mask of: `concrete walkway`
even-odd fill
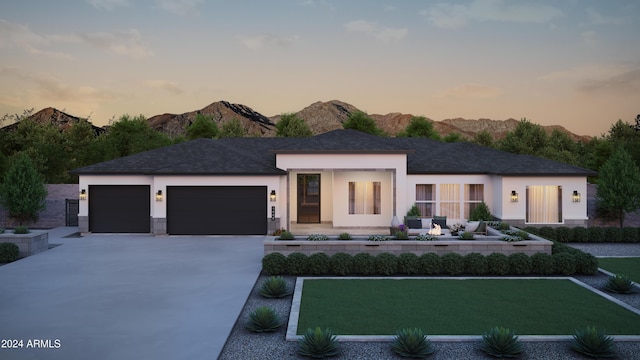
[[[249,237],[156,237],[145,235],[92,235],[80,238],[62,238],[75,232],[77,228],[59,228],[51,230],[49,244],[62,244],[47,251],[0,267],[0,338],[23,340],[22,349],[0,349],[0,359],[216,359],[220,352],[259,274],[261,266],[263,236]],[[46,348],[26,348],[34,339]]]

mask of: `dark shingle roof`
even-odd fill
[[[77,175],[100,174],[191,175],[283,175],[286,171],[276,168],[275,156],[280,153],[406,153],[408,174],[490,174],[508,176],[594,176],[596,172],[578,167],[529,155],[518,155],[466,142],[446,143],[424,138],[391,138],[379,137],[352,130],[335,130],[330,132],[308,138],[253,138],[199,139],[148,151],[117,159],[76,169],[70,172]]]

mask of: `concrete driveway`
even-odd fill
[[[62,238],[78,230],[74,228],[57,228],[50,233],[49,243],[61,245],[47,251],[0,267],[0,338],[6,346],[8,338],[22,341],[22,348],[12,349],[0,348],[0,359],[216,359],[220,352],[260,272],[264,237],[156,237],[145,235],[92,235],[80,238]]]

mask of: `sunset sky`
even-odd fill
[[[317,101],[341,100],[371,114],[398,112],[425,116],[434,120],[453,118],[527,119],[543,125],[559,124],[580,135],[601,135],[619,119],[631,123],[640,110],[640,1],[595,0],[535,1],[480,0],[464,1],[293,0],[285,1],[137,0],[9,0],[0,2],[0,116],[50,106],[101,125],[124,114],[152,116],[163,113],[181,113],[196,110],[220,100],[243,104],[267,116],[298,111]]]

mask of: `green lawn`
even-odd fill
[[[304,282],[298,326],[298,334],[302,334],[309,327],[329,327],[338,335],[393,335],[397,329],[408,327],[420,327],[430,335],[479,335],[494,326],[507,326],[522,335],[571,335],[575,329],[591,325],[604,329],[610,335],[640,335],[640,316],[617,305],[567,280],[534,280],[512,279],[485,280],[411,279],[402,280],[384,279],[311,279]]]
[[[598,258],[599,266],[600,267],[615,274],[624,274],[628,276],[631,280],[637,283],[640,283],[640,257],[635,257],[631,258]]]

